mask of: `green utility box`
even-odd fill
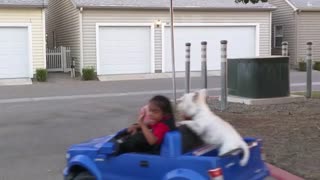
[[[242,58],[228,59],[227,63],[228,87],[228,91],[229,95],[233,95],[242,97],[253,98],[261,98],[284,97],[290,95],[289,80],[289,58],[281,56],[273,56],[269,57]]]

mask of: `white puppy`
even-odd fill
[[[193,120],[187,121],[182,121],[178,123],[178,124],[187,126],[197,134],[205,143],[214,145],[218,146],[219,150],[219,157],[228,154],[234,151],[240,149],[244,151],[244,155],[240,163],[241,166],[245,166],[247,164],[250,155],[248,145],[244,142],[242,138],[232,126],[227,122],[223,120],[218,116],[213,113],[209,108],[206,102],[206,91],[207,90],[203,89],[197,92],[186,94],[179,99],[178,110],[186,116],[191,118]]]

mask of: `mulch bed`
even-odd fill
[[[308,180],[320,180],[320,99],[316,99],[306,100],[305,102],[275,105],[269,105],[251,106],[233,103],[229,103],[228,109],[222,113],[220,110],[219,100],[215,99],[209,99],[208,102],[213,111],[234,126],[239,131],[242,136],[249,136],[262,138],[264,143],[264,151],[266,154],[266,160],[267,162]]]

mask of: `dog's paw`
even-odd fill
[[[178,127],[179,126],[186,125],[189,123],[186,121],[181,121],[177,122]]]

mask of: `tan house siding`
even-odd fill
[[[155,23],[158,19],[165,23],[165,22],[169,22],[169,15],[167,11],[135,10],[84,10],[83,15],[83,24],[84,58],[84,67],[89,66],[96,67],[96,23]],[[260,55],[271,55],[271,42],[270,31],[271,27],[270,16],[270,12],[209,12],[197,11],[199,12],[191,11],[177,11],[175,14],[175,19],[176,23],[256,23],[260,24]],[[161,70],[161,58],[162,60],[161,46],[162,42],[160,30],[155,27],[155,64],[156,70]]]
[[[319,61],[320,59],[320,22],[320,12],[304,12],[304,11],[300,13],[299,18],[299,26],[298,47],[298,58],[300,59],[305,58],[305,57],[307,53],[307,42],[312,42],[313,44],[313,59]]]
[[[278,10],[273,11],[272,20],[273,30],[276,25],[282,25],[284,29],[284,36],[283,40],[288,42],[289,44],[289,52],[291,64],[294,64],[296,61],[296,43],[297,45],[296,36],[296,16],[293,8],[284,0],[270,0],[269,2],[278,8],[276,9]],[[274,53],[277,54],[281,53],[281,48],[279,49],[272,49],[276,52],[280,52],[279,53]],[[274,35],[273,33],[272,40],[273,45],[272,47],[274,48]]]
[[[6,9],[0,8],[0,24],[3,23],[9,23],[7,24],[13,23],[17,24],[22,23],[31,23],[32,31],[32,55],[33,69],[35,73],[35,69],[39,68],[43,68],[45,67],[45,63],[44,54],[45,56],[44,42],[45,34],[44,36],[43,29],[44,21],[42,13],[42,9],[16,9],[9,8],[11,9]]]
[[[50,0],[48,4],[47,21],[48,48],[53,48],[54,44],[53,39],[53,32],[55,33],[56,39],[56,46],[67,46],[71,47],[71,56],[77,58],[76,64],[76,68],[78,72],[80,68],[80,36],[79,11],[70,0]]]

